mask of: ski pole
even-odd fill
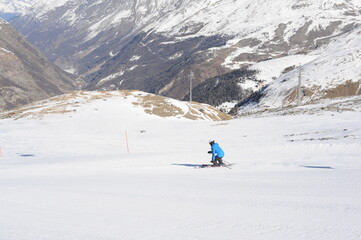
[[[224,160],[222,161],[226,163],[225,167],[229,169],[231,169],[230,163]]]

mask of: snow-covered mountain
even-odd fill
[[[175,1],[163,0],[108,0],[96,1],[64,0],[48,5],[40,2],[26,15],[16,19],[11,23],[27,36],[30,41],[43,50],[49,59],[68,71],[75,73],[85,81],[86,89],[137,89],[183,99],[189,92],[189,71],[194,74],[194,87],[208,79],[241,67],[249,66],[261,61],[296,55],[303,60],[284,61],[284,68],[288,68],[301,61],[303,65],[313,59],[307,55],[329,43],[332,38],[339,36],[357,27],[361,22],[361,3],[357,0],[286,0],[282,1],[226,0],[222,1],[210,0],[179,0]],[[265,85],[268,79],[258,79]]]
[[[0,110],[9,109],[38,100],[43,99],[69,91],[74,88],[74,80],[72,76],[58,68],[53,64],[49,63],[43,54],[36,48],[27,41],[25,37],[20,34],[8,23],[0,19]]]
[[[357,27],[347,33],[333,39],[328,45],[314,51],[310,57],[315,59],[304,65],[294,64],[294,70],[284,74],[276,80],[271,82],[269,86],[263,89],[252,98],[248,99],[242,103],[241,110],[248,110],[256,108],[261,108],[265,109],[283,107],[297,104],[298,100],[298,90],[300,85],[300,104],[311,103],[319,99],[361,95],[361,27]],[[261,63],[270,68],[277,66],[276,60]]]
[[[0,18],[2,18],[6,20],[8,20],[16,16],[21,14],[25,14],[31,7],[35,2],[40,1],[41,0],[0,0]]]

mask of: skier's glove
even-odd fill
[[[212,154],[212,151],[208,151],[208,154]]]

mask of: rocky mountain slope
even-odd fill
[[[8,23],[0,19],[0,110],[9,109],[38,100],[43,99],[69,91],[74,88],[74,80],[71,75],[63,71],[54,65],[48,62],[44,55],[32,45]]]
[[[13,21],[13,25],[27,36],[29,40],[44,51],[51,61],[82,78],[86,89],[137,89],[182,99],[189,93],[189,77],[191,71],[194,75],[194,86],[216,76],[266,60],[295,55],[301,56],[302,64],[308,63],[303,57],[328,43],[333,38],[356,28],[361,22],[361,3],[356,0],[298,0],[270,1],[250,0],[242,1],[226,0],[222,1],[210,0],[178,0],[174,1],[160,0],[109,0],[95,1],[63,0],[47,4],[43,2],[39,3],[27,14]],[[294,62],[286,63],[283,68],[293,67]],[[266,85],[268,79],[257,79]]]
[[[103,110],[112,112],[113,115],[116,111],[120,115],[127,115],[141,113],[143,116],[147,114],[164,118],[174,118],[196,120],[207,120],[211,121],[230,120],[230,116],[206,104],[202,104],[194,102],[184,102],[160,96],[139,91],[124,90],[122,91],[95,91],[91,92],[83,91],[79,91],[54,97],[46,100],[36,102],[15,110],[8,111],[0,114],[0,118],[32,118],[39,119],[53,115],[62,114],[71,117],[75,114],[81,114],[98,115],[102,113],[97,112],[99,107]],[[124,109],[120,113],[119,109]],[[106,119],[109,116],[104,115]]]
[[[302,66],[297,66],[291,71],[282,75],[281,77],[274,81],[245,101],[239,104],[241,112],[257,108],[261,109],[278,108],[297,104],[298,100],[298,90],[300,85],[300,104],[311,103],[318,100],[323,99],[361,95],[361,27],[359,27],[333,40],[327,46],[314,52],[316,58],[312,61]],[[272,65],[272,61],[268,64]]]
[[[241,68],[243,69],[234,70],[228,73],[208,79],[200,84],[193,88],[192,93],[192,100],[199,102],[207,103],[220,108],[226,103],[239,102],[244,99],[248,97],[253,93],[253,89],[244,86],[247,81],[252,81],[256,87],[257,87],[256,70],[249,70],[246,68]],[[183,100],[188,100],[190,97],[189,93]],[[227,109],[223,108],[226,113]],[[262,82],[258,81],[259,85]]]

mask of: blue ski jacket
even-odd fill
[[[224,156],[224,152],[221,148],[218,143],[214,143],[211,147],[212,151],[212,161],[214,161],[216,157],[218,157],[222,158]]]

